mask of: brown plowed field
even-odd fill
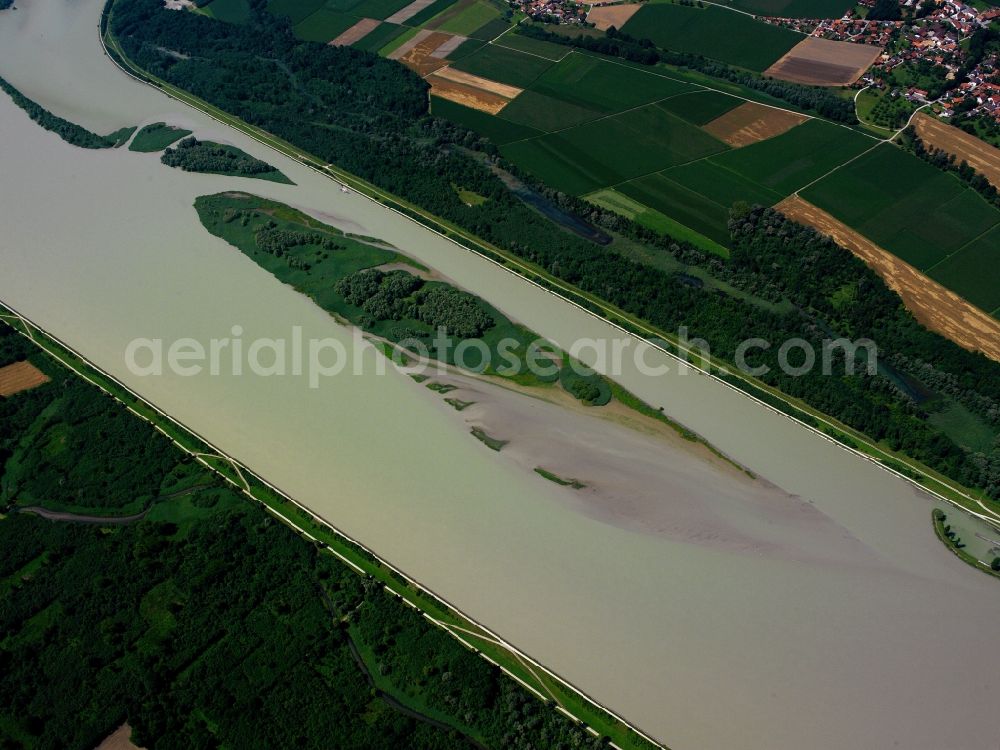
[[[883,50],[878,46],[807,37],[766,70],[763,74],[779,79],[806,85],[839,86],[853,84],[881,54]]]
[[[915,117],[913,123],[918,135],[926,144],[955,155],[958,160],[965,160],[972,168],[981,173],[995,186],[1000,188],[1000,149],[994,147],[974,136],[920,111]]]
[[[969,350],[980,351],[996,361],[1000,361],[1000,322],[954,293],[926,276],[915,268],[883,249],[827,213],[796,196],[790,196],[775,207],[791,219],[810,226],[831,237],[840,245],[847,248],[883,277],[890,288],[899,293],[905,305],[923,325]]]
[[[592,7],[587,17],[588,21],[594,24],[597,29],[603,31],[613,26],[619,30],[642,6],[638,2],[629,4],[609,5],[597,7]]]
[[[346,30],[337,37],[328,43],[332,46],[349,46],[359,41],[380,25],[380,21],[374,19],[362,18],[353,26]]]
[[[773,108],[751,102],[747,102],[713,120],[703,127],[705,131],[734,147],[739,147],[780,135],[795,126],[807,120],[808,116]]]
[[[431,94],[490,114],[497,114],[509,103],[510,99],[476,87],[444,78],[436,72],[426,77],[427,82],[431,84]]]
[[[51,379],[27,361],[22,361],[0,368],[0,397],[8,397],[36,387],[48,382]]]

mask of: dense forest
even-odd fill
[[[696,71],[746,87],[783,100],[795,106],[826,118],[851,125],[857,124],[853,102],[838,96],[827,87],[801,85],[767,77],[711,59],[695,53],[659,49],[651,39],[633,37],[612,27],[602,36],[560,34],[532,24],[522,24],[518,33],[548,42],[571,46],[645,65],[667,64]]]
[[[193,14],[163,12],[156,0],[116,0],[113,29],[129,57],[149,71],[249,121],[416,204],[669,332],[685,326],[691,335],[711,342],[714,355],[731,361],[740,342],[752,336],[779,342],[801,336],[820,350],[826,334],[873,337],[883,355],[916,381],[952,384],[946,393],[995,429],[1000,365],[920,328],[887,286],[844,250],[771,212],[740,210],[733,221],[734,258],[729,261],[702,253],[688,243],[650,232],[625,219],[568,196],[547,193],[586,220],[647,248],[702,268],[740,290],[762,299],[791,299],[794,308],[788,313],[733,295],[691,285],[684,276],[628,259],[612,246],[602,247],[564,231],[520,201],[470,150],[496,155],[493,145],[471,133],[427,114],[427,84],[406,67],[358,50],[297,41],[286,22],[272,17],[257,4],[255,20],[247,26],[233,26]],[[801,377],[785,376],[777,366],[777,343],[749,364],[772,367],[764,381],[892,447],[905,451],[952,478],[999,496],[997,446],[973,449],[935,425],[927,409],[935,405],[908,392],[888,371],[828,377],[815,370]],[[820,277],[844,279],[835,307],[801,279],[801,268],[810,268]],[[464,204],[452,188],[457,183],[487,199],[475,207]],[[753,263],[754,254],[765,250],[774,256],[769,264]],[[822,253],[827,265],[815,265],[815,254]],[[166,49],[183,52],[183,57],[162,52]],[[523,173],[523,180],[545,190]]]
[[[25,96],[7,81],[0,76],[0,88],[41,127],[55,133],[70,144],[89,149],[117,148],[128,140],[136,128],[124,128],[105,136],[95,134],[78,125],[53,114]]]
[[[238,176],[265,178],[286,183],[290,182],[284,175],[268,163],[255,158],[235,147],[199,140],[192,136],[183,139],[174,147],[166,149],[161,157],[162,164],[192,172],[209,173]]]
[[[53,522],[7,508],[0,520],[0,743],[3,748],[92,748],[127,720],[136,744],[149,748],[276,747],[347,748],[595,748],[604,743],[538,700],[375,583],[300,537],[168,444],[157,447],[153,472],[142,467],[152,459],[142,443],[122,442],[99,421],[74,422],[77,413],[117,413],[121,432],[143,433],[150,427],[43,355],[5,325],[0,325],[0,366],[29,358],[53,377],[50,383],[0,401],[0,434],[7,457],[16,445],[14,463],[33,462],[37,474],[49,474],[45,446],[31,439],[39,424],[75,422],[80,443],[72,446],[75,457],[102,456],[113,460],[112,481],[131,497],[145,493],[153,475],[185,489],[159,498],[142,521],[121,525]],[[79,497],[74,478],[58,483],[49,498],[58,507]],[[91,466],[97,483],[109,474],[106,465]],[[3,483],[12,466],[0,467]]]

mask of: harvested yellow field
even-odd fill
[[[920,138],[928,145],[954,155],[958,161],[964,160],[974,169],[982,174],[995,186],[1000,188],[1000,150],[974,136],[921,111],[914,117],[913,125]]]
[[[511,99],[465,84],[446,79],[435,72],[425,78],[431,86],[431,94],[493,115],[497,114],[509,103]]]
[[[880,275],[890,287],[900,295],[904,304],[923,325],[969,350],[981,352],[992,359],[1000,362],[1000,321],[992,317],[830,215],[797,196],[791,196],[777,205],[776,209],[795,221],[811,226],[851,251]]]
[[[440,70],[435,74],[441,78],[457,83],[474,87],[512,100],[522,93],[523,89],[511,85],[505,84],[462,71],[450,67]]]
[[[627,4],[609,5],[592,7],[587,16],[587,20],[595,25],[598,30],[604,31],[613,26],[619,30],[643,5],[639,3],[631,3]]]
[[[51,379],[27,361],[22,361],[0,368],[0,397],[8,397],[39,386],[46,383]]]

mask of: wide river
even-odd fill
[[[0,75],[56,113],[99,131],[163,120],[194,127],[199,135],[235,144],[283,169],[298,185],[189,174],[161,166],[156,155],[76,149],[33,124],[4,94],[0,100],[0,296],[165,409],[517,645],[678,750],[883,748],[989,750],[997,746],[995,706],[1000,664],[995,635],[1000,619],[1000,584],[960,563],[933,537],[930,496],[701,375],[648,377],[628,367],[618,379],[752,470],[826,515],[843,539],[845,563],[811,563],[773,555],[751,555],[624,530],[572,509],[555,486],[481,446],[407,376],[341,375],[312,391],[300,377],[136,377],[124,367],[123,351],[133,337],[224,337],[237,324],[246,338],[287,335],[295,324],[308,336],[350,337],[314,305],[203,230],[191,205],[197,195],[229,189],[250,190],[324,215],[332,223],[389,241],[564,346],[578,337],[610,338],[611,327],[361,197],[340,192],[336,185],[121,74],[103,55],[96,35],[101,0],[17,0],[17,10],[0,12]]]

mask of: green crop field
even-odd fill
[[[570,50],[561,45],[539,40],[512,32],[494,42],[499,46],[510,48],[547,58],[553,61],[558,61],[567,56]]]
[[[213,0],[210,4],[202,8],[200,11],[215,19],[230,23],[241,24],[247,23],[251,19],[252,14],[247,0]]]
[[[664,109],[696,125],[705,125],[745,102],[741,99],[718,92],[699,90],[669,99],[661,104]]]
[[[520,95],[504,108],[499,115],[502,119],[528,126],[543,132],[549,132],[557,129],[570,127],[600,117],[602,113],[528,90]]]
[[[929,270],[929,275],[937,281],[955,291],[969,301],[988,312],[994,311],[1000,308],[1000,284],[997,284],[995,271],[1000,265],[1000,226],[974,240]]]
[[[497,37],[507,31],[511,27],[510,23],[501,17],[497,17],[489,21],[485,24],[468,35],[476,40],[489,41]]]
[[[353,45],[355,48],[369,51],[376,52],[394,40],[406,31],[406,27],[398,25],[384,22],[377,27]]]
[[[517,140],[522,140],[542,135],[539,131],[526,126],[517,124],[439,97],[431,96],[431,112],[436,116],[442,117],[476,132],[490,139],[493,143],[500,145]]]
[[[348,12],[355,8],[362,0],[326,0],[323,8],[337,12]]]
[[[270,0],[267,7],[272,14],[289,17],[293,25],[302,21],[323,7],[325,0]]]
[[[848,8],[854,7],[855,3],[850,0],[734,0],[728,4],[735,8],[744,10],[758,15],[803,18],[840,18]]]
[[[728,246],[730,239],[726,224],[728,220],[728,210],[719,204],[659,174],[653,174],[621,185],[617,189],[624,194],[668,216],[684,225],[724,246]]]
[[[451,66],[456,69],[522,88],[526,88],[553,64],[550,60],[493,45],[485,45],[480,49]]]
[[[733,203],[738,201],[769,206],[779,202],[783,196],[716,163],[711,158],[667,170],[663,174],[668,178],[718,203],[728,209]]]
[[[463,9],[460,13],[438,26],[437,30],[460,35],[468,36],[493,20],[499,19],[500,13],[498,9],[485,2],[476,2]]]
[[[409,4],[413,0],[363,0],[352,8],[353,15],[359,17],[378,19],[382,20],[386,18]],[[329,1],[325,7],[331,8]],[[345,0],[349,2],[352,0]]]
[[[532,91],[551,96],[584,107],[605,112],[616,112],[689,91],[691,86],[665,77],[596,57],[574,53],[546,70],[531,87]]]
[[[356,16],[332,11],[324,8],[317,11],[293,27],[295,34],[302,39],[309,41],[328,42],[355,24],[360,19]]]
[[[580,194],[725,150],[726,146],[709,135],[652,104],[534,139],[509,145],[502,149],[505,155],[520,166],[556,188],[574,194]]]
[[[622,31],[635,37],[650,39],[659,46],[674,51],[695,53],[755,71],[763,71],[804,38],[802,34],[780,27],[763,23],[743,14],[712,6],[702,8],[662,3],[644,5],[623,27]]]
[[[457,0],[437,0],[407,20],[407,25],[415,27],[421,26],[445,11],[455,4]]]
[[[887,250],[920,269],[926,269],[953,253],[997,224],[1000,219],[1000,213],[953,175],[941,171],[894,146],[885,144],[830,175],[803,193],[803,197],[860,232]]]
[[[784,196],[790,194],[871,147],[876,141],[852,130],[814,119],[795,127],[783,134],[727,153],[712,159],[717,163]]]
[[[614,189],[604,189],[586,196],[586,200],[635,221],[642,226],[662,234],[668,234],[677,239],[687,241],[705,251],[725,257],[729,257],[729,252],[725,247],[654,209]]]

